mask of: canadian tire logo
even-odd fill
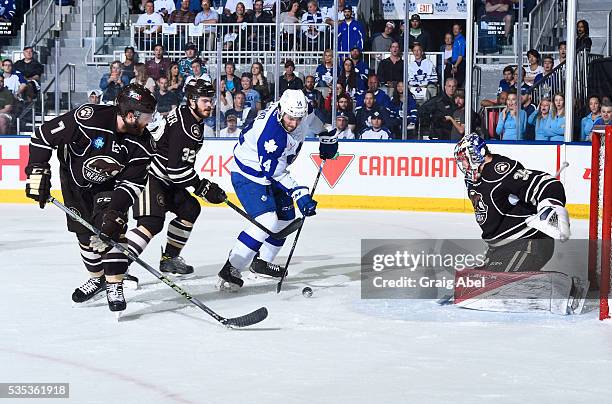
[[[323,177],[331,189],[334,188],[340,180],[354,159],[356,155],[348,154],[344,155],[340,154],[335,160],[326,160],[322,173]],[[322,160],[318,153],[312,153],[310,156],[317,169],[320,165]]]

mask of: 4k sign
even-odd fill
[[[336,159],[332,160],[326,160],[322,173],[325,180],[330,188],[334,188],[335,186],[346,171],[348,167],[354,159],[355,155],[339,155]],[[312,153],[310,156],[315,165],[318,167],[320,166],[322,160],[317,153]]]

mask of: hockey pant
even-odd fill
[[[259,184],[250,180],[238,173],[233,172],[231,176],[233,186],[240,201],[247,213],[265,227],[273,232],[278,232],[285,228],[296,216],[292,198],[276,184],[266,185]],[[274,239],[253,224],[240,233],[235,244],[230,253],[229,258],[231,265],[242,271],[247,269],[251,264],[256,254],[259,253],[259,257],[266,262],[272,262],[284,244],[285,240]]]

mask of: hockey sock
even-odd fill
[[[193,227],[193,224],[187,224],[179,219],[175,218],[170,222],[168,226],[167,239],[168,239],[166,247],[164,254],[171,257],[175,257],[179,256],[181,251],[187,242]]]
[[[128,248],[133,255],[139,256],[144,250],[153,237],[150,234],[144,226],[139,226],[131,230],[126,233],[126,237],[128,242]]]
[[[269,236],[265,240],[260,250],[260,259],[261,259],[267,262],[273,262],[283,245],[286,239],[275,239]],[[282,230],[291,223],[291,221],[279,220],[278,225],[273,231],[277,232]]]
[[[116,275],[121,275],[121,279],[127,270],[129,262],[128,257],[117,248],[113,247],[111,250],[102,257],[102,262],[106,278],[109,279]],[[124,238],[121,243],[125,247],[127,248]]]
[[[268,238],[268,234],[264,232],[254,225],[251,225],[244,231],[239,234],[237,241],[230,253],[229,259],[232,266],[242,271],[247,269],[250,266],[253,259],[262,246],[263,242]],[[277,224],[278,220],[275,212],[269,212],[257,217],[256,220],[268,228],[274,228]]]
[[[81,250],[81,256],[84,264],[91,276],[100,277],[103,273],[101,257],[98,253],[93,252],[92,248],[88,245],[86,246],[80,243],[79,242],[79,246]]]

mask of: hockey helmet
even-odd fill
[[[215,90],[211,82],[208,80],[200,78],[200,79],[193,80],[186,84],[185,93],[187,100],[192,100],[196,101],[200,97],[206,97],[213,98],[215,95]]]
[[[279,102],[279,119],[281,119],[284,114],[286,114],[294,118],[304,118],[308,113],[308,102],[302,90],[291,90],[287,89],[282,95]]]
[[[117,96],[116,101],[116,105],[118,106],[121,116],[126,116],[129,111],[134,112],[136,116],[141,113],[152,114],[156,111],[157,101],[150,90],[139,84],[132,83],[122,89]]]
[[[471,133],[463,136],[459,142],[455,145],[454,156],[458,168],[464,173],[466,178],[476,182],[480,175],[480,166],[485,162],[485,157],[489,152],[489,151],[485,142],[477,133]]]

